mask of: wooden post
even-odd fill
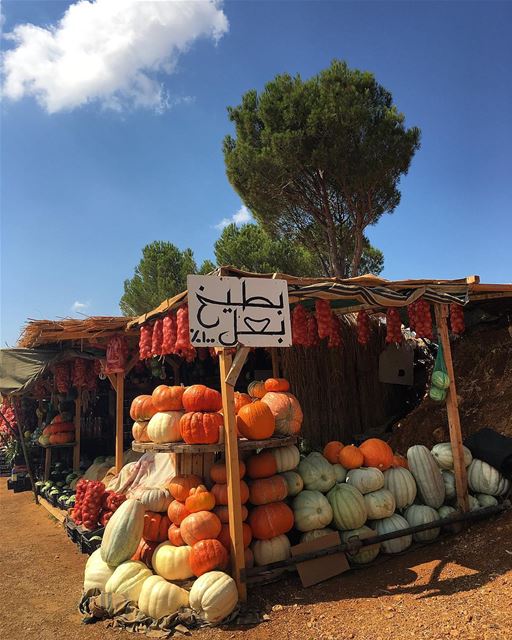
[[[81,411],[82,407],[81,396],[80,390],[79,389],[77,398],[75,400],[75,416],[74,420],[75,428],[75,445],[73,449],[73,471],[78,473],[80,466],[80,451],[81,429]]]
[[[274,347],[269,350],[271,351],[272,367],[273,377],[276,378],[280,377],[279,356],[278,349]]]
[[[123,448],[124,444],[123,439],[123,430],[124,426],[123,419],[124,391],[124,373],[115,373],[116,383],[116,420],[115,453],[115,460],[116,474],[121,471],[123,464]]]
[[[240,489],[239,472],[239,461],[235,411],[234,406],[234,387],[225,381],[231,368],[232,358],[221,348],[219,355],[220,372],[225,434],[225,449],[228,491],[228,507],[231,548],[232,573],[237,585],[240,601],[246,601],[247,597],[246,583],[241,581],[241,571],[245,569]]]
[[[44,474],[43,478],[45,482],[49,480],[51,465],[51,445],[50,447],[49,445],[45,447],[45,459]]]
[[[466,468],[464,463],[464,459],[461,428],[455,379],[447,322],[449,311],[448,305],[435,304],[435,313],[438,336],[443,349],[445,363],[450,382],[446,400],[447,411],[451,446],[453,455],[458,508],[465,512],[469,510],[468,489]]]

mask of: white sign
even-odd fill
[[[291,346],[291,328],[287,281],[278,279],[244,278],[188,275],[187,279],[189,314],[190,339],[193,346],[206,346],[233,347],[237,345],[260,347],[284,347]]]

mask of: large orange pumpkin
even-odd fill
[[[264,387],[266,392],[285,392],[289,391],[290,387],[288,380],[283,378],[268,378],[264,383]]]
[[[190,554],[189,561],[192,572],[198,577],[207,572],[216,570],[225,571],[229,563],[229,554],[223,544],[216,539],[208,539],[200,541],[192,547]]]
[[[254,381],[249,384],[247,390],[250,397],[260,399],[264,396],[266,392],[265,387],[265,383],[262,381]]]
[[[130,411],[130,416],[133,421],[148,421],[157,411],[157,410],[153,403],[151,395],[140,395],[135,397],[131,404]]]
[[[168,530],[168,538],[172,545],[177,546],[185,546],[185,543],[181,535],[180,527],[172,523]]]
[[[216,503],[218,505],[228,505],[228,484],[214,484],[211,491],[215,497]],[[246,483],[242,479],[240,482],[240,494],[241,504],[245,504],[249,498],[249,489]]]
[[[167,487],[173,498],[183,503],[189,495],[191,489],[196,487],[202,484],[202,479],[196,475],[191,474],[187,475],[176,475],[171,481]]]
[[[187,545],[192,546],[201,540],[217,538],[221,531],[221,523],[218,517],[213,513],[209,511],[200,511],[189,515],[183,519],[180,525],[180,530],[181,536]]]
[[[218,412],[222,407],[222,399],[221,394],[217,391],[200,384],[189,386],[184,392],[182,398],[183,406],[186,412],[196,412],[200,411],[211,412]]]
[[[284,392],[267,392],[262,400],[270,409],[275,419],[275,431],[280,434],[287,435],[294,435],[299,433],[302,425],[303,417],[303,413],[299,403],[295,396],[290,393]]]
[[[144,562],[143,563],[151,569],[152,569],[152,557],[155,550],[160,543],[158,542],[149,542],[142,538],[138,546],[136,551],[132,557],[131,560]]]
[[[180,526],[184,518],[185,518],[190,514],[183,503],[177,500],[173,500],[168,507],[167,514],[170,521],[178,526]]]
[[[253,505],[263,505],[282,501],[288,496],[288,490],[286,480],[281,475],[276,475],[269,478],[264,478],[252,481],[249,488],[250,493],[248,498]]]
[[[229,523],[229,513],[227,505],[217,505],[214,509],[214,513],[219,517],[220,521],[224,524]],[[241,508],[242,521],[246,520],[248,516],[248,510],[246,506],[242,503]]]
[[[227,472],[225,463],[215,463],[210,469],[210,477],[212,482],[220,484],[227,484]],[[246,467],[243,461],[239,459],[239,479],[242,479],[244,476],[246,471]]]
[[[185,502],[185,506],[190,513],[194,513],[200,511],[211,511],[215,506],[215,498],[213,494],[207,490],[207,488],[203,485],[199,485],[198,487],[192,488]]]
[[[257,506],[250,512],[248,522],[251,528],[253,535],[256,539],[266,540],[286,533],[291,530],[294,524],[294,517],[292,509],[283,502],[277,502],[264,505]]]
[[[217,538],[225,547],[229,552],[231,547],[231,539],[229,529],[229,524],[223,524],[221,531]],[[247,548],[250,544],[252,540],[252,532],[250,527],[247,523],[243,522],[242,525],[243,540],[244,548]]]
[[[274,416],[269,407],[263,401],[257,400],[252,403],[242,407],[237,416],[237,427],[240,434],[250,440],[260,440],[270,438],[273,434],[276,426]]]
[[[223,416],[218,413],[194,412],[188,412],[183,415],[180,420],[180,425],[181,435],[186,444],[214,444],[220,441],[220,431],[223,427],[224,423]]]
[[[339,453],[338,459],[339,463],[346,469],[354,469],[358,468],[362,466],[364,461],[364,457],[362,453],[359,448],[354,445],[350,445],[343,447]]]
[[[248,394],[240,392],[235,392],[234,394],[235,414],[244,406],[251,403],[252,401],[251,397]]]
[[[170,521],[167,515],[151,511],[147,511],[144,515],[144,525],[142,537],[147,541],[154,542],[162,542],[168,538],[168,530],[170,525]]]
[[[390,446],[383,440],[376,438],[370,438],[362,443],[359,448],[364,458],[364,466],[377,468],[383,471],[388,469],[392,466],[393,460],[393,452]]]
[[[335,464],[339,462],[339,454],[341,450],[344,446],[341,442],[337,441],[331,441],[325,445],[323,452],[324,457],[332,464]]]
[[[132,428],[132,435],[135,442],[151,442],[147,432],[148,421],[134,421]]]
[[[277,464],[276,459],[272,452],[267,450],[264,450],[257,454],[250,456],[247,460],[247,476],[252,479],[267,478],[274,476],[277,472]]]
[[[183,410],[182,397],[186,387],[178,386],[159,385],[153,390],[152,394],[153,404],[156,408],[158,412]]]

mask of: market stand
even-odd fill
[[[336,278],[300,278],[283,274],[257,274],[246,272],[230,267],[221,267],[212,274],[219,277],[280,279],[287,281],[290,306],[299,302],[305,306],[314,304],[317,299],[328,300],[336,314],[349,314],[360,310],[378,314],[389,308],[402,309],[421,299],[434,306],[438,334],[443,347],[449,378],[449,386],[446,399],[451,447],[453,452],[457,499],[457,505],[463,516],[468,510],[468,486],[464,461],[458,404],[447,321],[449,314],[449,305],[461,305],[488,299],[512,296],[512,285],[481,285],[478,275],[456,280],[411,280],[389,281],[370,275],[343,280]],[[238,454],[242,446],[237,440],[236,421],[233,398],[234,385],[247,354],[247,348],[239,345],[234,364],[229,351],[223,348],[218,349],[220,364],[220,382],[223,404],[226,464],[228,479],[228,502],[232,566],[241,601],[246,599],[246,578],[242,540],[242,523],[238,476]],[[155,309],[131,322],[129,327],[145,325],[186,304],[189,296],[186,291],[163,302]],[[277,351],[272,349],[272,365],[275,376],[279,368]],[[193,455],[189,447],[194,445],[181,445],[179,450],[182,455]],[[153,446],[152,450],[166,451],[177,450],[172,447],[164,449]],[[149,450],[148,445],[133,444],[143,450]]]

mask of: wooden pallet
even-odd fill
[[[224,443],[210,444],[202,444],[192,445],[181,442],[171,443],[152,443],[132,442],[132,450],[139,452],[159,452],[189,454],[199,454],[224,452],[225,448]],[[298,441],[296,436],[277,436],[263,440],[254,440],[238,439],[238,445],[239,451],[283,447],[295,444]]]
[[[39,503],[56,519],[63,525],[66,519],[67,512],[60,509],[51,505],[45,498],[40,495],[39,494],[38,499]]]

